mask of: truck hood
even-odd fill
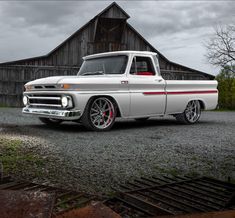
[[[28,83],[25,84],[28,85],[50,85],[48,84],[53,85],[58,84],[65,79],[69,77],[72,81],[73,80],[78,78],[78,76],[52,76],[54,77],[49,77],[43,78],[28,82]]]
[[[58,85],[67,84],[72,85],[71,89],[75,88],[79,88],[79,90],[103,90],[108,88],[111,89],[116,89],[120,88],[121,80],[125,79],[125,75],[97,75],[93,76],[89,75],[90,76],[57,76],[44,78],[35,80],[27,83],[26,86],[49,85],[56,85],[57,87],[61,87]]]

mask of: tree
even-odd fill
[[[215,35],[212,36],[206,43],[207,52],[206,56],[209,62],[210,63],[215,66],[218,66],[223,68],[227,67],[227,71],[228,70],[235,74],[235,68],[232,66],[235,66],[235,26],[234,24],[232,25],[228,25],[224,27],[218,26],[220,27],[215,28]],[[230,66],[229,68],[226,66]]]
[[[224,26],[220,26],[215,29],[215,34],[207,41],[205,45],[207,50],[206,56],[208,60],[212,65],[220,67],[221,69],[220,73],[218,74],[216,78],[218,82],[219,98],[219,107],[223,109],[235,109],[235,24]]]
[[[218,80],[219,99],[219,108],[224,109],[235,109],[235,77],[234,70],[235,72],[235,67],[225,66],[221,71],[216,77],[217,82]]]

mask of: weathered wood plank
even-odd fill
[[[0,105],[3,106],[12,106],[17,107],[22,106],[22,95],[24,88],[24,84],[32,80],[44,77],[60,75],[76,75],[78,71],[79,67],[59,66],[41,66],[37,65],[37,66],[24,65],[24,66],[20,65],[16,66],[12,65],[13,66],[0,66]]]

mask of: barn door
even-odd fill
[[[104,18],[99,18],[96,29],[95,37],[94,41],[97,42],[112,42],[121,43],[122,36],[125,24],[126,24],[126,20],[122,19]]]

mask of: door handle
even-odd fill
[[[121,84],[128,84],[128,81],[121,81]]]
[[[160,82],[164,81],[162,80],[164,79],[155,79],[155,81]]]

